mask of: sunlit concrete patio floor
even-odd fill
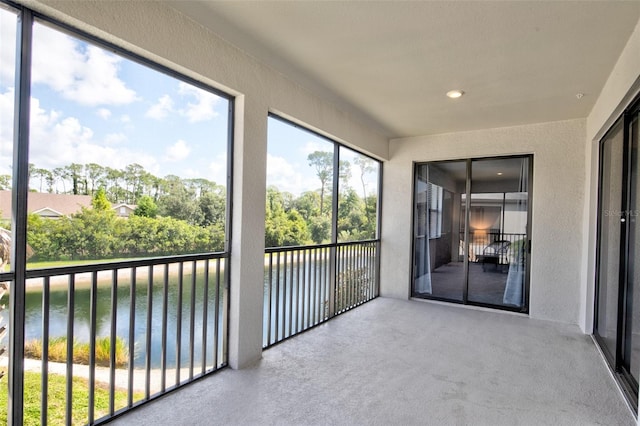
[[[492,425],[635,425],[635,420],[591,339],[574,326],[530,319],[524,316],[431,303],[378,298],[264,352],[262,360],[253,367],[241,370],[226,369],[117,418],[111,423],[120,425]]]

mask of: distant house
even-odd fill
[[[135,210],[137,206],[135,205],[121,203],[113,206],[112,209],[116,211],[117,216],[127,218],[134,213]]]
[[[59,218],[81,212],[82,207],[91,208],[92,204],[92,197],[88,195],[81,195],[59,194],[31,192],[28,195],[28,212],[36,214],[44,218]],[[10,220],[12,205],[11,191],[0,191],[0,220]],[[130,204],[120,203],[112,206],[112,208],[119,217],[126,218],[133,214],[137,206]]]
[[[27,208],[28,212],[37,214],[44,218],[58,218],[80,212],[83,207],[91,208],[92,197],[88,195],[81,195],[59,194],[32,192],[28,192]],[[0,218],[4,220],[11,220],[12,202],[11,191],[0,191]]]

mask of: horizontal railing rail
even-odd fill
[[[313,248],[328,248],[342,246],[346,246],[358,243],[360,244],[369,243],[376,243],[380,241],[377,239],[367,239],[365,240],[361,240],[350,242],[339,242],[335,244],[331,243],[312,245],[283,246],[281,247],[271,247],[265,248],[265,253],[274,253],[286,251],[301,250]]]
[[[49,418],[51,406],[64,406],[66,424],[103,422],[141,403],[148,401],[227,365],[228,291],[228,253],[211,253],[160,258],[152,258],[28,270],[26,274],[25,333],[25,373],[39,374],[40,412],[41,424],[56,423]],[[61,376],[65,384],[62,394],[49,391],[56,376]],[[25,393],[34,391],[25,386]],[[9,273],[0,275],[3,280]]]
[[[379,240],[362,241],[306,246],[267,248],[265,252],[263,331],[263,347],[267,348],[286,339],[320,324],[337,315],[376,297],[378,293],[378,266]]]

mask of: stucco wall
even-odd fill
[[[581,276],[583,211],[585,180],[585,119],[531,125],[391,140],[390,146],[390,160],[385,164],[384,179],[382,238],[381,291],[384,296],[406,298],[410,296],[412,181],[413,162],[417,162],[532,153],[534,157],[532,214],[532,238],[530,312],[531,317],[574,323],[578,322]]]
[[[636,26],[626,45],[596,101],[587,119],[587,139],[591,141],[600,139],[607,130],[620,115],[623,110],[640,90],[640,20]]]

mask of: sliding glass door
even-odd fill
[[[416,165],[414,188],[414,247],[413,296],[486,306],[525,312],[528,308],[529,220],[531,156],[434,162]]]
[[[464,284],[466,275],[464,257],[464,238],[460,236],[465,232],[460,227],[460,218],[466,207],[466,161],[451,161],[416,166],[415,185],[414,242],[414,295],[426,297],[430,296],[463,302]]]
[[[617,351],[619,305],[620,289],[620,253],[622,237],[621,219],[622,207],[622,200],[624,153],[624,127],[621,121],[609,134],[602,145],[601,154],[600,197],[598,267],[597,314],[596,333],[599,338],[600,345],[608,358],[614,365]]]
[[[616,376],[623,386],[633,406],[637,406],[638,396],[638,377],[640,370],[640,228],[637,223],[640,215],[639,172],[640,154],[638,146],[640,142],[640,102],[637,102],[613,127],[601,141],[600,165],[599,218],[598,223],[596,295],[594,334]]]

